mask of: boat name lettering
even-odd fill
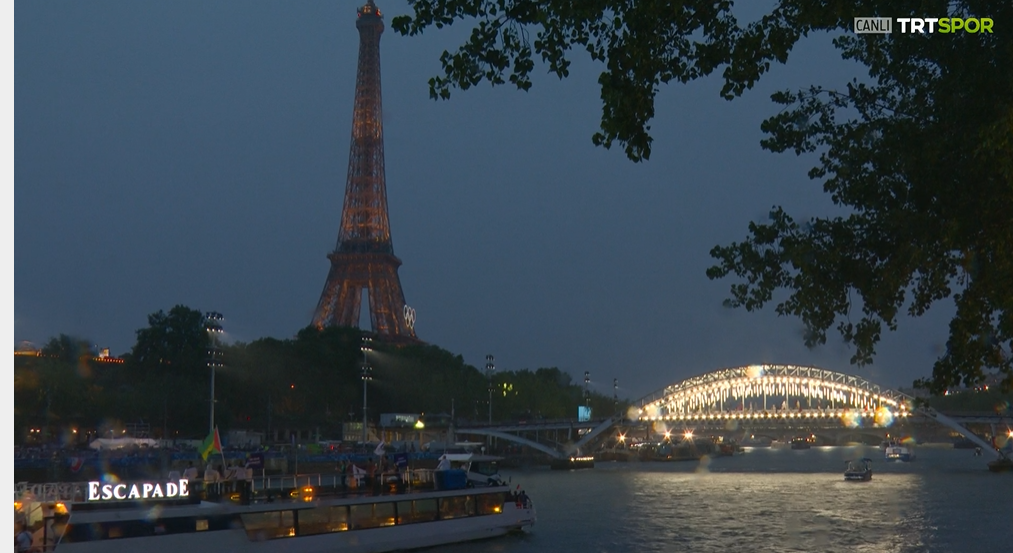
[[[88,482],[88,501],[112,501],[142,499],[184,498],[189,496],[188,479],[181,479],[177,481],[161,482],[143,482],[128,484],[123,483],[117,484],[103,484],[97,481]]]

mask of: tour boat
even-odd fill
[[[844,473],[844,479],[847,481],[868,481],[872,479],[872,474],[871,459],[867,458],[863,458],[857,461],[847,461],[847,467]]]
[[[372,553],[423,548],[494,537],[530,528],[537,520],[534,505],[524,492],[497,481],[495,485],[473,487],[463,478],[440,478],[436,470],[435,488],[419,489],[387,481],[368,491],[364,486],[341,486],[341,476],[287,477],[287,486],[262,484],[257,490],[247,481],[212,485],[206,488],[186,480],[159,482],[112,483],[94,482],[78,485],[71,500],[48,502],[46,530],[52,529],[57,553],[181,552],[194,553],[317,552]],[[39,497],[24,493],[22,502],[15,505],[25,513],[38,507]]]
[[[814,437],[796,437],[791,440],[790,445],[791,449],[795,450],[799,450],[810,449],[814,441]]]
[[[593,456],[572,456],[562,459],[554,459],[550,461],[550,468],[553,470],[573,470],[594,468],[595,464],[595,460]]]
[[[915,454],[910,448],[897,444],[892,444],[885,448],[885,456],[886,460],[907,462],[915,460]]]

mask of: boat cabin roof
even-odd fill
[[[474,453],[446,453],[441,456],[452,462],[466,463],[471,462],[494,461],[499,461],[503,459],[503,457]]]

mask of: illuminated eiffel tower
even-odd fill
[[[362,291],[367,289],[372,331],[380,338],[397,342],[415,341],[414,311],[406,305],[397,271],[402,262],[394,255],[389,226],[385,183],[379,45],[380,37],[384,27],[381,13],[371,0],[358,9],[356,25],[360,39],[348,173],[338,238],[335,250],[328,255],[331,267],[313,318],[313,324],[319,328],[326,326],[358,326]]]

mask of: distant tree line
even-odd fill
[[[17,356],[15,366],[15,428],[19,441],[26,438],[49,439],[79,440],[87,431],[103,435],[132,423],[146,424],[154,438],[201,438],[208,432],[210,397],[209,353],[216,347],[221,350],[224,366],[215,369],[216,422],[221,430],[318,429],[324,437],[339,437],[342,423],[362,421],[362,331],[355,328],[328,327],[321,330],[309,325],[290,339],[261,338],[250,343],[216,344],[202,312],[178,304],[167,313],[160,311],[148,316],[148,326],[136,331],[137,341],[121,363],[102,362],[88,340],[62,335],[50,339],[38,356]],[[494,372],[490,380],[481,370],[465,363],[463,358],[432,344],[397,346],[373,340],[369,354],[368,410],[370,422],[376,424],[381,413],[455,414],[458,421],[487,421],[491,387],[493,420],[574,418],[584,401],[584,388],[557,367]],[[613,398],[592,391],[588,399],[595,416],[611,415],[616,408]]]

